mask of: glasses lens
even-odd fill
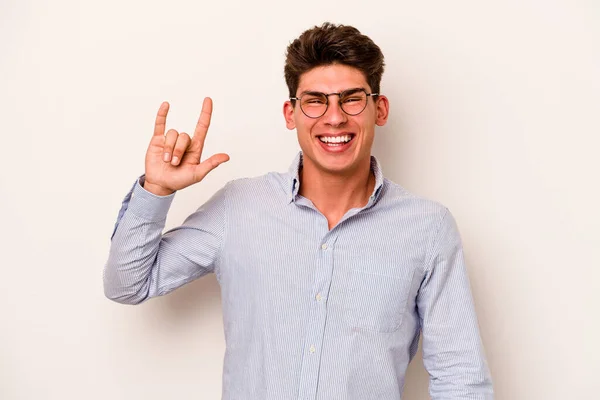
[[[342,92],[340,100],[343,111],[350,115],[356,115],[362,112],[366,107],[367,101],[367,97],[366,93],[362,90],[355,90],[347,92]]]
[[[327,98],[325,95],[313,94],[306,94],[302,96],[300,105],[302,110],[307,116],[315,118],[319,117],[324,114],[327,108]]]

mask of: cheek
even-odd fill
[[[373,135],[375,126],[376,118],[377,117],[373,114],[367,114],[359,121],[357,121],[360,127],[361,131],[363,131],[366,136],[369,136]]]
[[[313,128],[315,124],[315,121],[311,120],[306,121],[306,118],[298,118],[300,119],[296,119],[296,127],[298,135],[301,137],[307,138],[311,136],[311,133]]]

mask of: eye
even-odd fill
[[[323,98],[319,97],[307,97],[303,102],[304,104],[319,105],[325,104],[326,102]]]
[[[362,97],[358,96],[350,96],[352,97],[347,97],[342,100],[343,103],[347,103],[358,102],[362,101]]]

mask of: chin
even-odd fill
[[[350,159],[347,157],[322,157],[317,160],[316,166],[324,172],[335,174],[345,174],[350,173],[356,170],[358,166],[358,164],[355,159]]]

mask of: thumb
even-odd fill
[[[197,183],[204,179],[206,175],[222,163],[229,161],[230,157],[224,153],[220,153],[212,156],[194,167],[194,183]]]

